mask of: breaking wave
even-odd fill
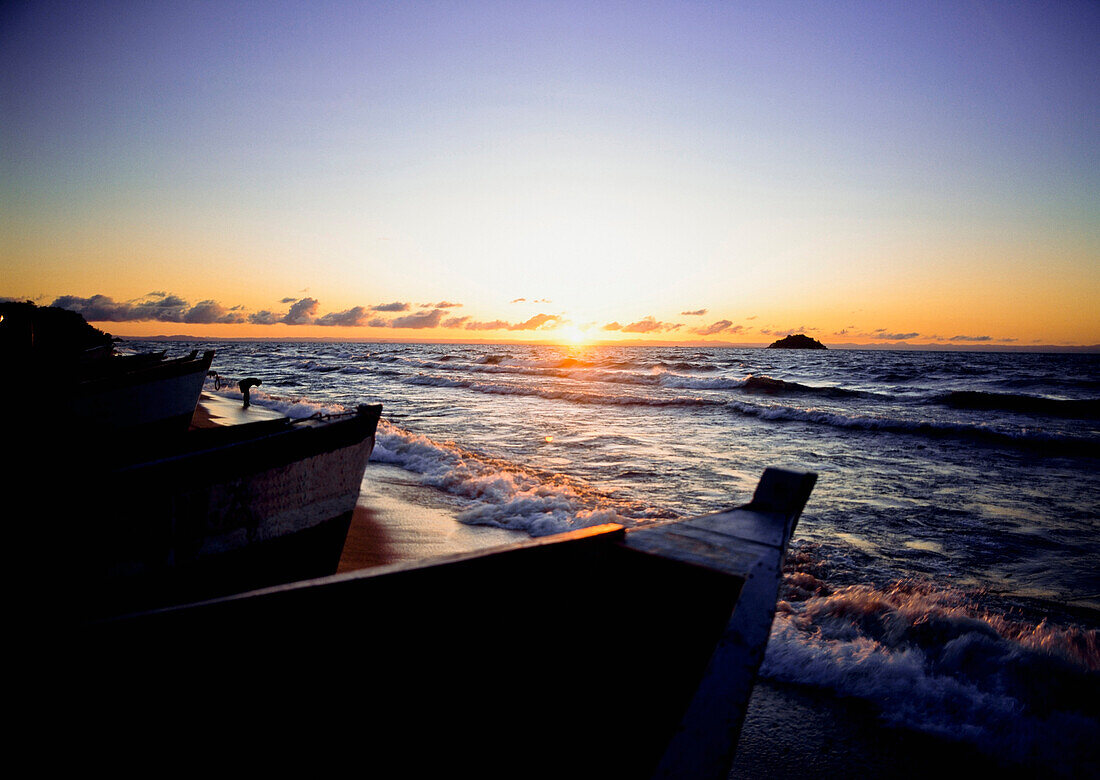
[[[1012,429],[995,427],[979,423],[957,423],[942,421],[914,420],[864,415],[848,415],[832,411],[778,405],[764,406],[730,401],[727,406],[745,415],[774,420],[790,420],[862,431],[915,435],[932,438],[956,438],[989,444],[1038,450],[1053,455],[1077,455],[1100,456],[1100,442],[1094,439],[1050,433],[1033,428]]]
[[[471,505],[456,516],[463,522],[523,531],[533,536],[541,536],[604,523],[618,523],[629,526],[655,518],[670,517],[670,513],[639,503],[613,498],[581,480],[564,475],[541,472],[465,449],[451,442],[437,442],[425,436],[409,432],[384,420],[379,425],[372,460],[394,464],[420,475],[421,482],[469,501]]]
[[[953,422],[841,413],[833,410],[777,404],[758,404],[719,397],[615,394],[542,385],[504,384],[426,374],[420,374],[403,379],[410,384],[464,389],[486,394],[525,396],[583,404],[598,404],[616,406],[726,408],[740,414],[772,421],[789,421],[861,431],[912,435],[933,438],[954,438],[996,445],[1038,450],[1050,454],[1100,456],[1100,442],[1094,439],[1047,432],[1034,428],[995,427],[984,423]]]
[[[754,394],[793,396],[811,396],[837,398],[869,397],[875,394],[841,387],[808,385],[774,378],[766,375],[752,375],[742,378],[706,378],[688,377],[672,374],[665,374],[660,377],[659,383],[664,387],[677,388],[710,389],[727,389],[740,391],[747,394]]]
[[[951,408],[981,411],[1004,411],[1041,416],[1093,419],[1100,419],[1100,399],[1075,400],[1055,399],[1025,394],[997,393],[974,391],[954,391],[940,397],[939,402]]]
[[[542,386],[498,384],[477,381],[470,379],[462,379],[423,374],[409,377],[404,380],[410,384],[443,387],[461,388],[487,394],[526,396],[584,404],[595,404],[662,407],[675,406],[724,406],[723,400],[691,397],[649,397],[629,395],[612,395],[579,390],[555,389]]]
[[[967,593],[911,579],[882,589],[860,584],[831,591],[812,562],[813,545],[803,544],[792,556],[761,675],[775,680],[814,686],[873,704],[883,722],[973,744],[991,755],[1038,768],[1081,767],[1100,758],[1094,738],[1100,731],[1100,631],[1022,621],[978,607]]]

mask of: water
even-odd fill
[[[460,520],[545,534],[607,520],[632,524],[708,512],[746,502],[765,466],[817,471],[819,479],[793,541],[783,596],[762,674],[766,679],[862,703],[884,724],[963,743],[1006,765],[1068,775],[1096,766],[1100,714],[1100,547],[1096,538],[1100,505],[1100,356],[1080,354],[973,353],[609,347],[315,343],[218,343],[215,367],[225,378],[262,377],[255,400],[296,416],[373,400],[385,404],[374,459],[396,464],[440,492]],[[167,344],[181,352],[204,344]]]

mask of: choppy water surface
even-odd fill
[[[214,366],[224,377],[260,376],[259,401],[301,416],[320,409],[381,400],[384,420],[374,458],[399,465],[448,497],[461,521],[522,529],[537,535],[610,520],[632,524],[711,511],[745,502],[766,465],[816,471],[820,477],[795,536],[784,596],[763,672],[770,677],[868,701],[888,722],[973,743],[998,760],[1069,774],[1095,761],[1100,693],[1100,547],[1097,536],[1100,501],[1100,355],[731,349],[279,343],[218,343]],[[179,351],[203,345],[180,342]]]

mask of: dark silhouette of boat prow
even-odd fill
[[[613,523],[472,553],[390,565],[97,623],[62,638],[63,644],[80,648],[65,671],[84,735],[124,734],[127,763],[220,736],[218,761],[261,771],[292,766],[320,774],[359,762],[405,776],[725,778],[772,624],[787,544],[816,476],[767,468],[749,505],[716,514],[627,529]]]

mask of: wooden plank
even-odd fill
[[[700,539],[749,536],[760,541],[748,542],[736,547],[742,554],[736,565],[745,566],[744,556],[758,556],[744,571],[745,582],[736,608],[715,650],[689,707],[654,773],[653,778],[692,778],[726,780],[758,670],[764,656],[771,629],[788,541],[816,480],[816,475],[767,468],[750,504],[738,510],[697,518],[684,524],[682,534]]]
[[[708,528],[687,521],[661,526],[632,530],[624,544],[635,549],[653,554],[658,554],[698,565],[705,566],[737,576],[743,576],[754,567],[762,554],[774,548],[716,532]]]
[[[623,529],[610,525],[476,555],[464,555],[430,565],[388,567],[387,573],[355,573],[101,625],[80,636],[81,653],[65,670],[80,680],[78,702],[96,702],[89,724],[163,743],[164,732],[185,743],[199,734],[228,733],[253,756],[281,755],[308,741],[317,752],[374,762],[402,759],[412,775],[467,768],[479,776],[646,776],[652,769],[690,699],[737,600],[742,580],[718,571],[640,552],[621,544]],[[294,744],[272,738],[271,723],[295,722]],[[364,703],[350,712],[334,705],[336,698]],[[197,722],[189,715],[194,706],[204,714]]]

